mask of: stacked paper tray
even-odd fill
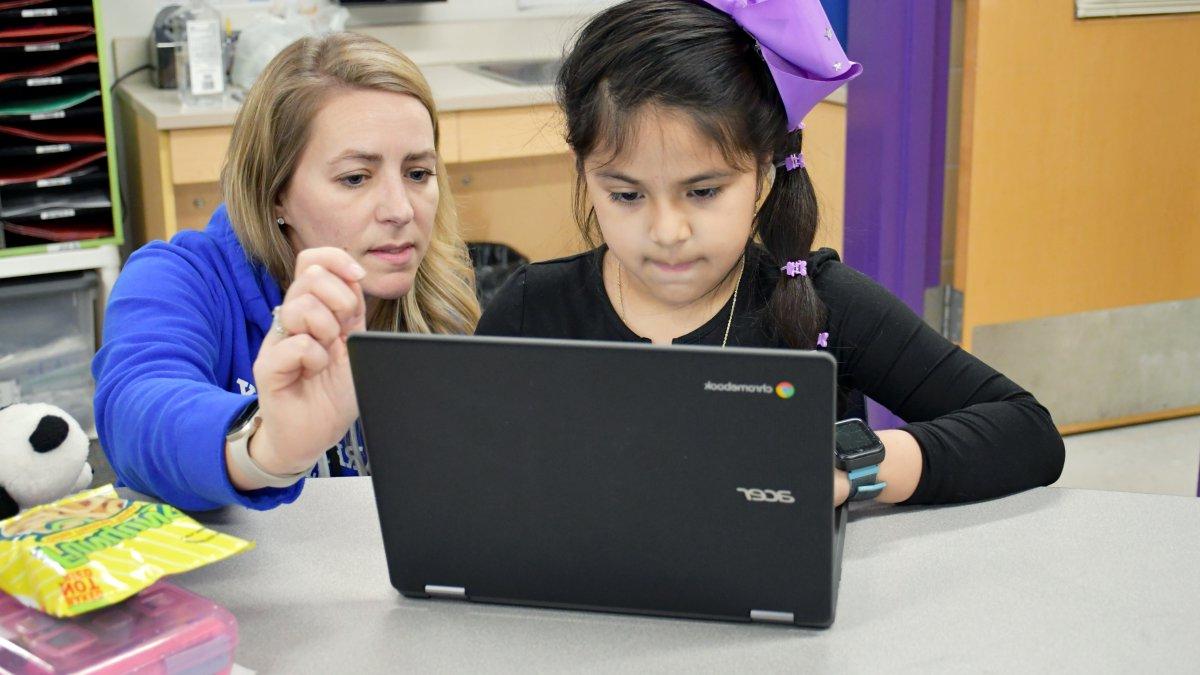
[[[67,242],[112,236],[115,229],[109,178],[102,86],[92,2],[88,0],[0,0],[0,226],[0,246],[8,248]]]

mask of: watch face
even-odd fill
[[[858,454],[875,449],[880,443],[878,437],[860,420],[850,420],[837,425],[836,432],[836,437],[839,454],[846,456]]]
[[[881,441],[863,421],[855,419],[839,422],[836,426],[836,438],[837,454],[847,471],[878,463],[882,460],[883,448]]]

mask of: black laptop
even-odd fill
[[[350,336],[349,348],[391,582],[409,598],[452,598],[482,602],[825,627],[834,620],[846,509],[832,509],[836,362],[826,353],[564,341],[362,333]]]

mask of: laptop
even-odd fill
[[[403,596],[682,617],[828,627],[834,619],[846,512],[832,507],[836,362],[827,353],[527,339],[360,333],[350,336],[349,349],[391,583]]]

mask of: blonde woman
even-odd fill
[[[109,300],[103,345],[93,364],[97,429],[108,457],[122,483],[186,509],[206,509],[234,503],[264,510],[297,498],[305,476],[364,475],[370,468],[360,435],[345,342],[348,332],[364,329],[471,334],[479,315],[470,266],[438,150],[437,114],[428,85],[412,61],[376,39],[351,34],[299,40],[276,57],[250,91],[237,119],[221,180],[227,204],[217,209],[204,232],[182,232],[169,242],[151,242],[130,257]]]

